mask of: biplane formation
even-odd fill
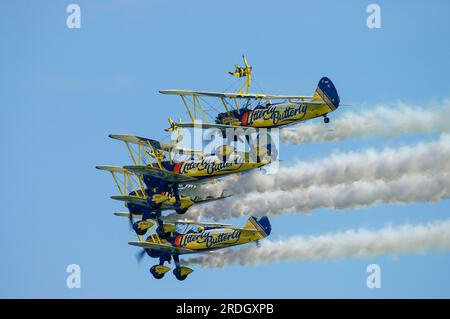
[[[163,215],[163,211],[174,211],[180,215],[187,213],[192,206],[223,199],[231,194],[222,194],[218,196],[194,196],[181,192],[187,186],[195,187],[205,183],[220,183],[221,178],[234,174],[241,174],[271,164],[274,159],[272,145],[246,142],[250,144],[250,151],[240,151],[232,145],[220,145],[209,153],[181,146],[181,130],[190,128],[215,129],[225,138],[227,131],[245,128],[259,134],[260,129],[269,129],[282,127],[318,117],[323,117],[326,124],[330,121],[328,115],[339,107],[340,100],[333,83],[326,77],[321,78],[313,96],[256,94],[249,92],[252,79],[252,68],[243,56],[244,66],[235,65],[235,69],[228,74],[244,81],[236,92],[214,92],[179,90],[164,90],[159,93],[180,96],[189,117],[188,121],[173,122],[169,117],[170,126],[167,131],[179,133],[177,139],[168,143],[134,135],[112,134],[108,137],[124,143],[132,162],[128,165],[118,166],[97,166],[97,169],[110,172],[120,194],[111,196],[112,199],[123,202],[128,212],[115,213],[116,216],[127,217],[131,226],[138,239],[128,243],[141,249],[137,256],[140,261],[144,255],[158,259],[159,263],[149,269],[155,279],[161,279],[171,269],[164,264],[174,262],[173,274],[179,280],[184,280],[194,270],[180,263],[180,255],[198,253],[207,253],[219,249],[253,242],[257,243],[271,234],[271,226],[267,216],[250,216],[243,228],[227,224],[188,220],[175,220]],[[224,112],[217,112],[214,122],[210,122],[204,103],[211,105],[205,98],[214,98],[224,107]]]

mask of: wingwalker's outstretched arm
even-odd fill
[[[246,55],[241,56],[243,57],[243,61],[244,61],[245,68],[251,68],[247,61],[246,57],[244,56]]]

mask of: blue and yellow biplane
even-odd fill
[[[143,219],[158,218],[162,211],[170,210],[174,210],[179,214],[184,214],[192,205],[229,197],[225,196],[214,197],[210,196],[201,197],[197,196],[193,197],[178,194],[178,198],[174,195],[173,186],[154,184],[146,187],[142,177],[137,175],[121,166],[98,166],[95,168],[106,171],[109,171],[112,175],[120,194],[111,196],[112,199],[124,202],[130,213],[129,218],[138,217]]]
[[[97,166],[97,169],[110,171],[121,194],[110,198],[124,202],[129,211],[130,222],[136,227],[132,220],[133,216],[140,216],[144,220],[160,217],[163,210],[174,210],[180,214],[184,214],[192,205],[228,197],[224,195],[217,197],[196,197],[182,196],[179,191],[180,185],[193,185],[213,181],[220,177],[247,171],[258,168],[271,163],[271,156],[263,149],[259,147],[256,156],[251,152],[238,152],[232,146],[226,145],[219,147],[216,153],[207,154],[194,150],[180,147],[177,143],[166,143],[146,138],[129,135],[110,135],[111,138],[124,141],[134,165],[120,166]],[[123,178],[117,175],[123,174]]]
[[[185,254],[204,253],[223,248],[254,242],[259,243],[257,242],[271,234],[271,226],[268,217],[264,216],[260,217],[255,217],[251,216],[243,227],[236,227],[229,224],[210,223],[206,223],[190,221],[180,221],[173,223],[166,223],[157,226],[153,221],[140,221],[136,230],[138,241],[129,242],[130,245],[139,247],[144,249],[137,255],[139,262],[145,254],[153,258],[159,258],[159,264],[151,267],[149,272],[157,279],[161,279],[171,269],[163,263],[174,261],[175,265],[173,273],[178,280],[185,280],[189,274],[193,272],[193,269],[181,265],[179,256]],[[149,235],[144,239],[145,234]]]
[[[237,92],[231,93],[179,90],[161,90],[160,93],[180,96],[190,118],[190,122],[175,122],[169,117],[170,127],[166,131],[172,131],[177,128],[190,128],[199,127],[209,129],[219,129],[224,137],[227,129],[239,129],[245,128],[257,130],[264,128],[279,128],[323,116],[325,124],[330,121],[328,115],[339,107],[340,99],[335,86],[329,78],[325,77],[321,78],[315,91],[312,96],[294,95],[277,95],[249,93],[249,88],[251,84],[251,76],[252,68],[243,56],[245,67],[235,66],[235,71],[229,73],[233,76],[246,79]],[[214,98],[221,100],[225,112],[218,113],[213,124],[209,122],[206,106],[213,106],[205,98]]]

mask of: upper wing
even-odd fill
[[[160,244],[147,242],[141,241],[143,242],[129,242],[128,244],[130,245],[144,248],[149,249],[157,250],[170,253],[173,254],[183,254],[196,253],[196,251],[194,250],[177,247],[171,246],[172,245]]]
[[[274,95],[264,94],[244,93],[210,92],[202,91],[180,90],[162,90],[158,93],[164,94],[186,96],[204,96],[222,98],[232,98],[255,99],[311,99],[313,96],[293,95]]]
[[[137,136],[130,135],[110,134],[109,137],[126,142],[136,144],[153,148],[165,151],[170,151],[175,147],[171,144],[160,142],[155,140]]]
[[[110,134],[109,137],[129,143],[131,143],[143,146],[161,150],[169,152],[174,151],[184,154],[196,154],[201,156],[204,155],[203,152],[187,148],[183,148],[173,144],[166,143],[143,137],[128,135]]]
[[[172,172],[167,170],[149,166],[141,165],[135,165],[133,166],[123,166],[127,170],[133,172],[137,174],[143,174],[148,175],[167,181],[174,183],[185,183],[194,182],[198,179],[188,176],[186,176]]]

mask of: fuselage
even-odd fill
[[[223,113],[219,115],[217,120],[218,124],[239,125],[239,126],[261,128],[271,128],[280,127],[298,122],[305,121],[317,117],[324,116],[333,111],[331,107],[325,103],[314,104],[310,104],[298,102],[283,102],[285,103],[274,104],[263,106],[257,106],[254,110],[246,109],[242,109],[238,112],[234,110],[231,114]]]
[[[176,263],[178,262],[178,255],[205,252],[258,241],[270,235],[271,231],[271,227],[270,222],[267,216],[259,216],[261,217],[250,216],[243,228],[225,225],[209,225],[195,222],[186,224],[182,222],[175,224],[164,224],[164,233],[159,236],[155,239],[151,231],[146,240],[149,245],[142,245],[138,243],[130,243],[136,246],[144,246],[147,254],[153,258],[160,258],[160,266],[166,261],[170,261],[173,257]],[[178,232],[177,226],[185,226],[184,231]]]
[[[162,168],[171,172],[182,175],[196,178],[197,180],[190,181],[191,184],[235,173],[241,172],[260,167],[269,163],[268,161],[264,161],[256,162],[242,159],[241,157],[224,161],[220,160],[218,156],[209,156],[202,159],[197,159],[177,162],[163,161],[161,163]],[[158,177],[145,174],[143,180],[147,187],[147,193],[148,203],[152,205],[152,209],[160,209],[164,210],[176,208],[177,209],[186,209],[193,205],[194,201],[187,196],[179,196],[174,193],[173,183],[165,180],[164,176]],[[140,213],[148,208],[137,204],[128,204],[128,209],[134,213]],[[130,195],[134,195],[133,191]]]
[[[162,240],[162,242],[179,248],[183,248],[195,251],[201,251],[210,250],[249,243],[263,238],[263,237],[259,232],[243,230],[244,229],[220,228],[215,228],[211,229],[207,229],[199,232],[179,234]]]
[[[175,173],[200,179],[205,179],[210,177],[221,176],[261,167],[269,163],[266,161],[262,161],[258,162],[249,160],[237,159],[231,159],[224,161],[220,160],[217,156],[213,156],[203,159],[183,161],[178,163],[174,163],[166,162],[162,163],[164,168]]]

